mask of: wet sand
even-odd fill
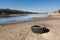
[[[0,25],[0,40],[60,40],[60,18],[48,18],[50,19],[42,20],[36,20],[32,21],[24,22],[13,24],[4,25]],[[47,25],[47,28],[51,29],[50,30],[48,33],[40,34],[33,33],[31,30],[31,26],[34,25],[36,25],[34,24],[41,25],[39,24]]]

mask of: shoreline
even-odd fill
[[[31,20],[24,21],[20,22],[13,23],[5,24],[0,24],[1,25],[8,25],[15,24],[24,23],[29,22],[40,21],[51,20],[56,20],[60,19],[60,18],[50,17],[40,17],[38,18],[34,18]]]

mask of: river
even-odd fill
[[[29,14],[25,16],[20,16],[14,17],[2,18],[0,18],[0,24],[7,24],[20,22],[31,20],[33,20],[33,18],[43,17],[47,17],[47,15],[45,14]]]

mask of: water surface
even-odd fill
[[[31,20],[34,18],[43,17],[47,17],[47,15],[45,14],[29,14],[26,16],[20,16],[14,17],[4,18],[0,18],[0,24],[7,24],[20,22]]]

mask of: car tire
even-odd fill
[[[39,34],[45,33],[49,31],[50,30],[45,27],[42,27],[38,25],[34,25],[31,27],[32,31],[32,32],[37,33],[41,33]]]

